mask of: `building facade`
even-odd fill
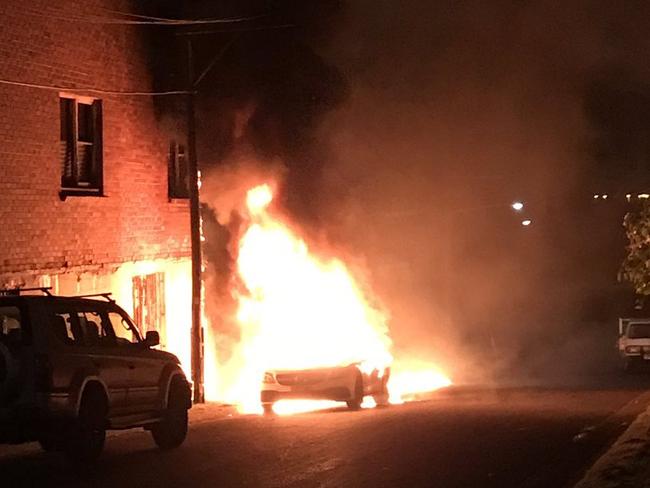
[[[53,294],[72,295],[109,292],[137,321],[142,330],[159,329],[163,347],[179,355],[188,368],[191,297],[189,208],[186,196],[186,172],[182,147],[173,143],[173,135],[158,114],[147,59],[146,31],[147,27],[113,21],[128,18],[115,12],[127,12],[131,2],[116,0],[63,0],[54,3],[43,0],[3,0],[0,7],[0,114],[0,288],[51,286]]]

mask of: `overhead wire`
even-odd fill
[[[28,15],[43,17],[65,21],[74,22],[114,25],[149,25],[172,26],[201,25],[240,23],[259,19],[269,15],[266,13],[249,16],[222,18],[200,19],[172,19],[156,18],[135,20],[103,17],[92,15],[79,15],[73,14],[54,8],[46,10],[25,9],[24,12]],[[138,14],[132,14],[138,18],[148,16],[141,16]],[[124,13],[119,13],[119,15],[131,15]]]
[[[102,95],[131,96],[161,96],[184,95],[192,94],[192,92],[184,90],[174,90],[154,92],[140,91],[125,91],[107,90],[89,87],[77,87],[49,85],[43,84],[15,81],[16,80],[0,79],[0,84],[47,90],[69,92],[82,92]]]

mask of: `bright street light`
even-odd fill
[[[530,219],[526,219],[521,222],[522,227],[523,226],[526,227],[531,225],[532,224],[532,220]]]
[[[515,201],[517,202],[512,203],[511,207],[516,211],[521,211],[524,207],[524,206],[523,202],[519,201]]]

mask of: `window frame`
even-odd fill
[[[168,197],[170,201],[175,200],[185,200],[189,199],[189,166],[188,153],[186,145],[175,141],[171,141],[169,146],[168,159]],[[181,155],[184,162],[186,183],[182,182],[182,174]]]
[[[64,145],[65,154],[61,161],[61,178],[59,195],[63,201],[68,196],[104,196],[103,167],[103,103],[101,99],[77,96],[60,92],[59,97],[60,135],[59,144]],[[79,115],[79,105],[91,106],[92,142],[80,140]],[[86,182],[80,181],[79,172],[80,165],[78,155],[80,146],[92,147],[92,152],[90,168],[92,172],[92,181]],[[68,157],[72,175],[68,179],[66,175],[66,167],[68,163]],[[72,110],[64,109],[66,102],[71,105]]]

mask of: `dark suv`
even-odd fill
[[[97,458],[103,449],[106,430],[142,427],[150,431],[157,445],[164,449],[180,446],[187,435],[188,410],[191,406],[191,389],[176,356],[151,348],[159,343],[158,332],[148,332],[143,340],[129,316],[106,294],[95,298],[53,296],[43,287],[44,296],[24,294],[33,290],[0,290],[0,443],[17,443],[38,441],[45,450],[61,450],[74,460],[87,461]]]

